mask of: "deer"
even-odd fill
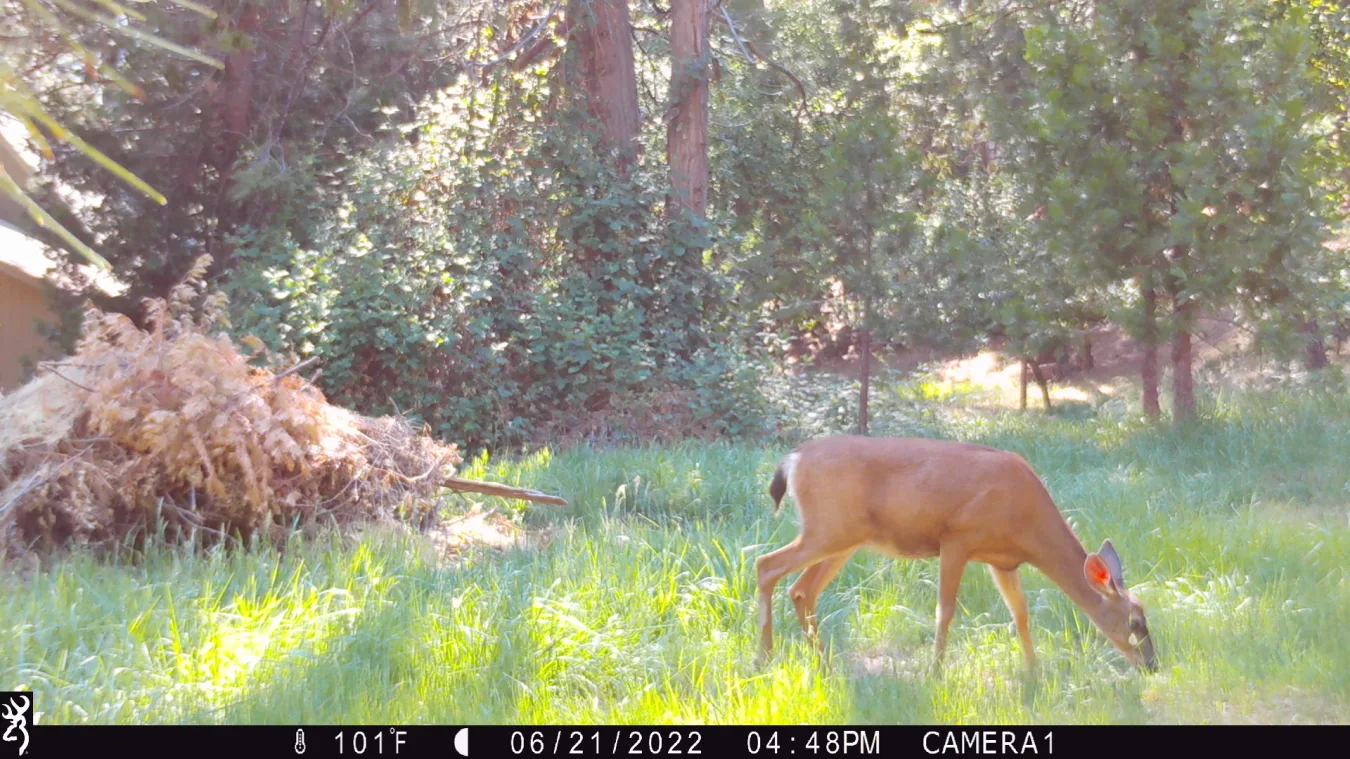
[[[1038,670],[1027,605],[1018,571],[1023,563],[1036,567],[1069,596],[1129,662],[1146,671],[1156,671],[1156,657],[1143,606],[1124,583],[1121,558],[1108,538],[1097,552],[1088,553],[1031,465],[1018,453],[952,440],[837,435],[813,439],[796,447],[780,461],[768,490],[778,514],[785,493],[796,502],[800,524],[799,535],[787,545],[756,558],[761,664],[770,658],[773,646],[772,601],[775,586],[788,573],[804,570],[788,590],[802,629],[823,655],[815,614],[818,596],[859,548],[909,560],[938,558],[939,571],[935,637],[930,674],[939,672],[961,580],[968,562],[985,563],[1015,623],[1027,669]]]

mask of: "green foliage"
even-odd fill
[[[717,194],[739,247],[733,251],[741,307],[786,337],[847,342],[864,326],[876,332],[878,343],[906,341],[919,330],[901,317],[900,289],[912,263],[917,239],[918,188],[926,182],[912,138],[913,121],[906,111],[911,102],[895,82],[907,80],[905,56],[895,48],[909,11],[899,4],[835,3],[826,12],[783,3],[764,11],[744,2],[736,22],[774,65],[764,67],[736,59],[726,82],[714,92],[714,106],[733,126],[720,126],[713,154],[715,179],[725,191]],[[783,78],[783,69],[795,71],[810,89],[809,97]]]
[[[131,39],[100,26],[86,23],[75,40],[98,64],[107,60],[136,80],[132,91],[100,69],[98,76],[84,76],[68,55],[49,60],[42,34],[31,52],[33,61],[47,61],[31,88],[53,117],[169,200],[162,207],[72,149],[55,144],[34,197],[54,208],[74,192],[98,201],[76,204],[56,218],[99,251],[129,288],[121,298],[101,305],[135,314],[142,297],[164,294],[203,252],[214,254],[216,275],[232,266],[225,239],[244,226],[287,225],[307,212],[302,188],[315,181],[327,181],[357,152],[383,134],[391,113],[407,118],[423,95],[448,78],[445,64],[415,56],[420,34],[443,33],[440,4],[418,3],[417,29],[400,31],[399,9],[410,3],[264,2],[253,0],[213,0],[202,4],[207,14],[180,2],[135,3],[134,9],[146,18],[135,26],[166,39],[181,41],[216,57],[217,68],[167,53],[140,36]]]
[[[1207,308],[1242,307],[1249,319],[1277,334],[1293,334],[1324,297],[1317,288],[1326,276],[1325,221],[1331,213],[1319,191],[1318,124],[1307,117],[1316,84],[1308,61],[1314,47],[1306,24],[1294,14],[1277,21],[1266,17],[1257,3],[1219,1],[1160,5],[1123,1],[1095,5],[1093,14],[1077,14],[1074,3],[1027,12],[1015,40],[1021,85],[1012,93],[990,93],[994,128],[1031,191],[1024,212],[1040,204],[1046,213],[1038,229],[1048,250],[1078,282],[1106,288],[1149,273],[1178,309],[1191,302]],[[1133,326],[1139,306],[1127,298],[1114,313],[1118,322]],[[1183,315],[1160,330],[1192,328]]]
[[[425,421],[438,435],[470,445],[631,435],[747,433],[756,425],[756,407],[745,362],[718,333],[732,327],[717,316],[717,280],[683,281],[683,259],[709,242],[706,229],[667,227],[656,210],[664,200],[663,178],[642,166],[625,178],[575,135],[595,133],[580,115],[567,111],[557,120],[498,126],[513,113],[527,112],[549,93],[537,80],[502,76],[484,88],[466,81],[443,94],[424,119],[404,126],[404,139],[386,142],[349,166],[337,184],[314,184],[304,189],[313,204],[301,228],[248,231],[235,240],[236,269],[227,282],[240,330],[252,331],[272,347],[322,359],[323,383],[335,401],[371,412],[400,412]]]

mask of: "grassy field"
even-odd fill
[[[792,503],[775,517],[765,490],[784,443],[570,451],[472,467],[468,473],[535,486],[570,498],[567,508],[500,504],[533,538],[507,550],[473,549],[448,561],[423,538],[392,530],[294,543],[285,551],[161,551],[139,562],[110,566],[76,555],[43,572],[8,576],[0,593],[0,688],[32,687],[48,722],[448,723],[913,722],[935,723],[1350,722],[1350,398],[1310,391],[1209,398],[1203,424],[1188,430],[1151,429],[1126,416],[1123,405],[1065,404],[1058,414],[991,412],[940,391],[883,385],[878,391],[876,433],[942,435],[1017,450],[1034,464],[1089,549],[1109,536],[1123,555],[1127,580],[1148,608],[1162,667],[1152,676],[1132,670],[1068,599],[1033,568],[1022,569],[1043,669],[1038,679],[1026,678],[1011,621],[986,571],[967,571],[942,675],[926,675],[934,627],[936,561],[896,562],[860,553],[820,598],[821,625],[836,655],[828,672],[818,666],[800,631],[782,583],[776,600],[777,656],[766,668],[755,667],[754,558],[796,535]]]

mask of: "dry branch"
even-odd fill
[[[442,479],[441,485],[449,489],[462,492],[469,492],[524,500],[548,504],[567,506],[567,501],[560,497],[547,494],[534,490],[454,477]]]

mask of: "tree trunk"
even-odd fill
[[[707,72],[709,59],[708,38],[711,0],[671,0],[671,63],[670,106],[667,145],[667,156],[672,185],[672,210],[681,209],[700,219],[705,219],[708,189],[708,89]]]
[[[615,168],[620,178],[628,177],[639,155],[639,114],[629,11],[626,0],[569,0],[567,8],[568,42],[564,68],[565,87],[571,100],[584,105],[591,118],[598,122],[600,130],[595,146],[598,156]],[[597,306],[601,314],[610,313],[620,299],[609,270],[620,253],[607,243],[614,235],[614,230],[631,221],[627,215],[637,212],[630,206],[598,207],[573,233],[579,247],[578,262],[584,270],[601,281],[601,288],[606,295]]]
[[[1095,365],[1094,359],[1092,353],[1092,339],[1090,334],[1084,334],[1082,337],[1080,361],[1080,368],[1085,371],[1093,369]]]
[[[1143,409],[1146,416],[1156,420],[1161,414],[1159,399],[1158,380],[1156,305],[1157,296],[1152,283],[1152,272],[1146,272],[1141,281],[1141,294],[1143,302],[1143,315],[1141,377],[1143,388]]]
[[[859,404],[859,434],[867,435],[868,429],[870,378],[871,349],[870,330],[864,327],[860,339],[860,350],[861,374],[860,378],[861,386]]]
[[[1194,394],[1192,370],[1192,345],[1191,332],[1194,303],[1188,302],[1174,307],[1174,313],[1176,332],[1172,341],[1173,399],[1173,421],[1184,421],[1194,419],[1196,415],[1196,404]]]
[[[703,247],[696,242],[702,236],[692,223],[706,218],[709,186],[708,151],[708,110],[710,61],[709,34],[712,0],[672,0],[670,7],[671,72],[668,109],[665,114],[667,125],[667,159],[671,186],[666,201],[666,214],[677,256],[670,261],[675,270],[670,275],[683,286],[669,289],[671,313],[682,323],[703,313],[707,307],[700,293],[710,293],[703,272]],[[699,338],[703,331],[690,321],[682,332],[684,337],[675,353],[686,358],[705,341]]]
[[[1028,359],[1024,357],[1021,361],[1020,384],[1020,402],[1019,406],[1021,410],[1026,410],[1027,406],[1028,376],[1029,372]]]
[[[1305,364],[1309,372],[1327,368],[1330,363],[1320,329],[1316,319],[1310,319],[1305,322],[1304,331],[1307,337]]]
[[[1048,382],[1042,371],[1039,362],[1031,361],[1031,369],[1036,382],[1041,390],[1044,404],[1047,411],[1052,409],[1051,400],[1048,387]]]
[[[620,172],[626,173],[636,160],[638,153],[639,112],[632,40],[632,29],[626,0],[569,0],[568,19],[575,32],[575,42],[588,112],[601,123],[602,131],[601,149],[617,151]]]
[[[1163,282],[1172,304],[1172,346],[1173,422],[1183,422],[1195,419],[1196,413],[1192,369],[1192,332],[1197,302],[1183,293],[1182,283],[1170,272],[1177,267],[1185,268],[1190,252],[1189,245],[1178,245],[1168,251],[1168,268]]]
[[[253,96],[255,52],[254,41],[258,24],[258,10],[252,6],[245,6],[234,24],[235,31],[251,44],[239,45],[224,57],[221,85],[217,91],[215,106],[220,132],[210,155],[219,176],[219,184],[223,191],[216,195],[217,205],[214,211],[218,224],[206,247],[217,268],[225,265],[229,248],[225,241],[234,230],[241,217],[241,204],[234,200],[234,171],[241,147],[252,133],[255,110]]]

